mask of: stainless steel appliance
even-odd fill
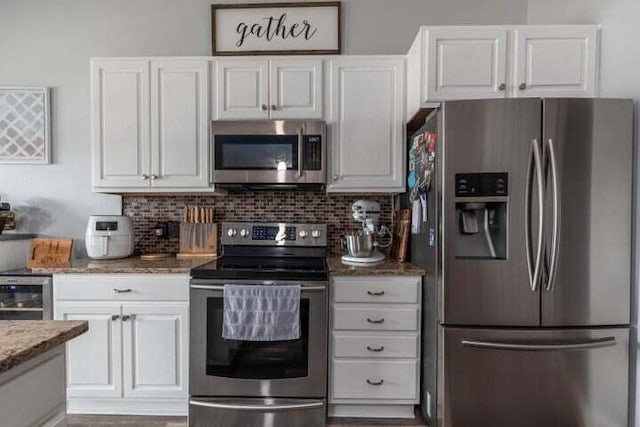
[[[50,320],[53,318],[52,299],[52,280],[51,275],[35,274],[29,269],[23,268],[1,272],[0,275],[0,320]]]
[[[324,188],[326,181],[326,122],[318,120],[262,120],[258,121],[212,121],[212,145],[213,165],[212,180],[217,186],[230,188],[237,187],[256,189],[282,188],[287,189],[315,189]]]
[[[326,267],[326,226],[311,224],[261,223],[222,223],[222,258],[191,271],[190,320],[190,387],[189,426],[235,425],[242,426],[324,426],[326,414],[328,275]],[[255,284],[267,286],[277,284],[301,284],[300,318],[301,334],[300,339],[283,341],[243,341],[222,339],[223,293],[224,284]]]
[[[632,101],[607,99],[527,99],[457,101],[444,103],[428,117],[421,131],[437,132],[435,172],[426,203],[428,211],[422,234],[412,236],[411,261],[427,268],[424,290],[424,348],[422,411],[427,419],[438,426],[624,426],[628,425],[632,185]]]

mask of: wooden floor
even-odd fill
[[[113,416],[91,415],[68,415],[67,422],[68,427],[186,427],[187,423],[185,417],[159,417],[137,416]],[[408,427],[426,427],[426,425],[419,415],[414,419],[367,419],[335,418],[329,419],[327,427],[363,427],[367,426],[384,427],[395,427],[399,426]]]

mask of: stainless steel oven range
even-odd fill
[[[278,427],[299,426],[312,427],[325,425],[326,411],[328,276],[326,265],[326,226],[313,224],[260,223],[222,223],[222,258],[191,271],[190,310],[190,384],[189,425],[193,427],[215,426]],[[301,284],[300,317],[300,339],[285,341],[246,341],[223,339],[222,334],[223,308],[223,292],[225,284],[269,285],[282,284]]]

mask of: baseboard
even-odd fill
[[[135,415],[184,416],[188,416],[188,399],[136,399],[130,398],[126,399],[118,398],[114,398],[110,399],[106,398],[69,398],[67,402],[67,412],[70,414],[94,414],[117,415]]]
[[[407,405],[386,405],[382,404],[368,405],[340,404],[329,404],[328,409],[328,413],[329,417],[369,418],[415,418],[415,407],[413,404]]]

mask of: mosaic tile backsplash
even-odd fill
[[[164,221],[182,221],[183,209],[186,205],[214,208],[214,218],[217,223],[225,221],[248,221],[271,222],[277,221],[311,223],[326,223],[328,227],[328,251],[330,255],[340,254],[340,237],[357,226],[350,216],[351,203],[359,199],[373,200],[380,203],[382,213],[381,220],[383,224],[391,226],[392,208],[392,196],[375,194],[327,194],[323,192],[253,191],[235,191],[223,196],[123,196],[123,213],[132,219],[136,242],[135,252],[139,254],[161,252],[178,252],[179,246],[178,239],[157,238],[152,231],[156,223]]]

